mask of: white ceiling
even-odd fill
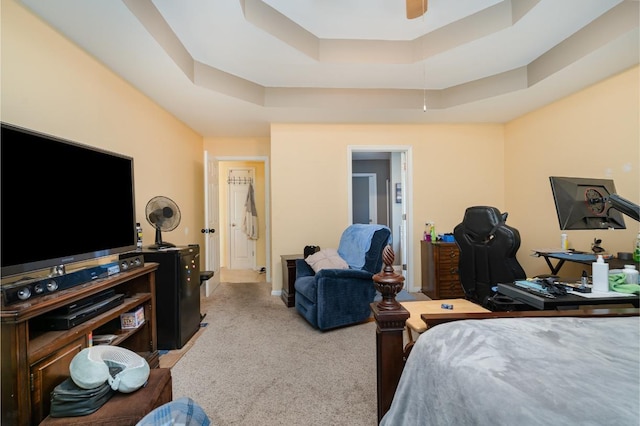
[[[640,63],[639,0],[430,0],[425,16],[407,21],[404,0],[19,0],[45,21],[203,136],[269,136],[269,123],[421,123],[444,122],[505,122]]]

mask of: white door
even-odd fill
[[[229,200],[228,204],[229,208],[229,269],[255,269],[256,255],[256,242],[247,235],[243,229],[243,224],[246,214],[246,203],[250,183],[254,182],[255,169],[251,168],[229,169],[228,188]]]
[[[204,290],[206,296],[210,295],[220,282],[220,244],[219,221],[219,172],[218,161],[213,158],[205,151],[204,165],[205,169],[205,195],[205,227],[201,230],[205,235],[205,270],[214,272],[213,277],[206,282]]]

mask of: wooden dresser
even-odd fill
[[[461,285],[458,273],[459,251],[457,245],[454,243],[421,241],[421,264],[422,280],[421,291],[426,295],[432,299],[442,299],[463,298],[465,297],[463,289]]]

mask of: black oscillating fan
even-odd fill
[[[150,246],[149,249],[157,250],[165,248],[175,247],[174,244],[162,241],[162,231],[172,231],[179,225],[181,217],[180,211],[176,203],[167,197],[163,196],[156,196],[149,201],[146,206],[145,213],[147,220],[155,229],[155,244]]]

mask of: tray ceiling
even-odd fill
[[[420,123],[443,122],[505,122],[633,66],[639,63],[639,5],[638,0],[430,0],[426,15],[412,20],[405,19],[405,0],[181,0],[20,0],[39,17],[203,136],[268,136],[270,123]]]

